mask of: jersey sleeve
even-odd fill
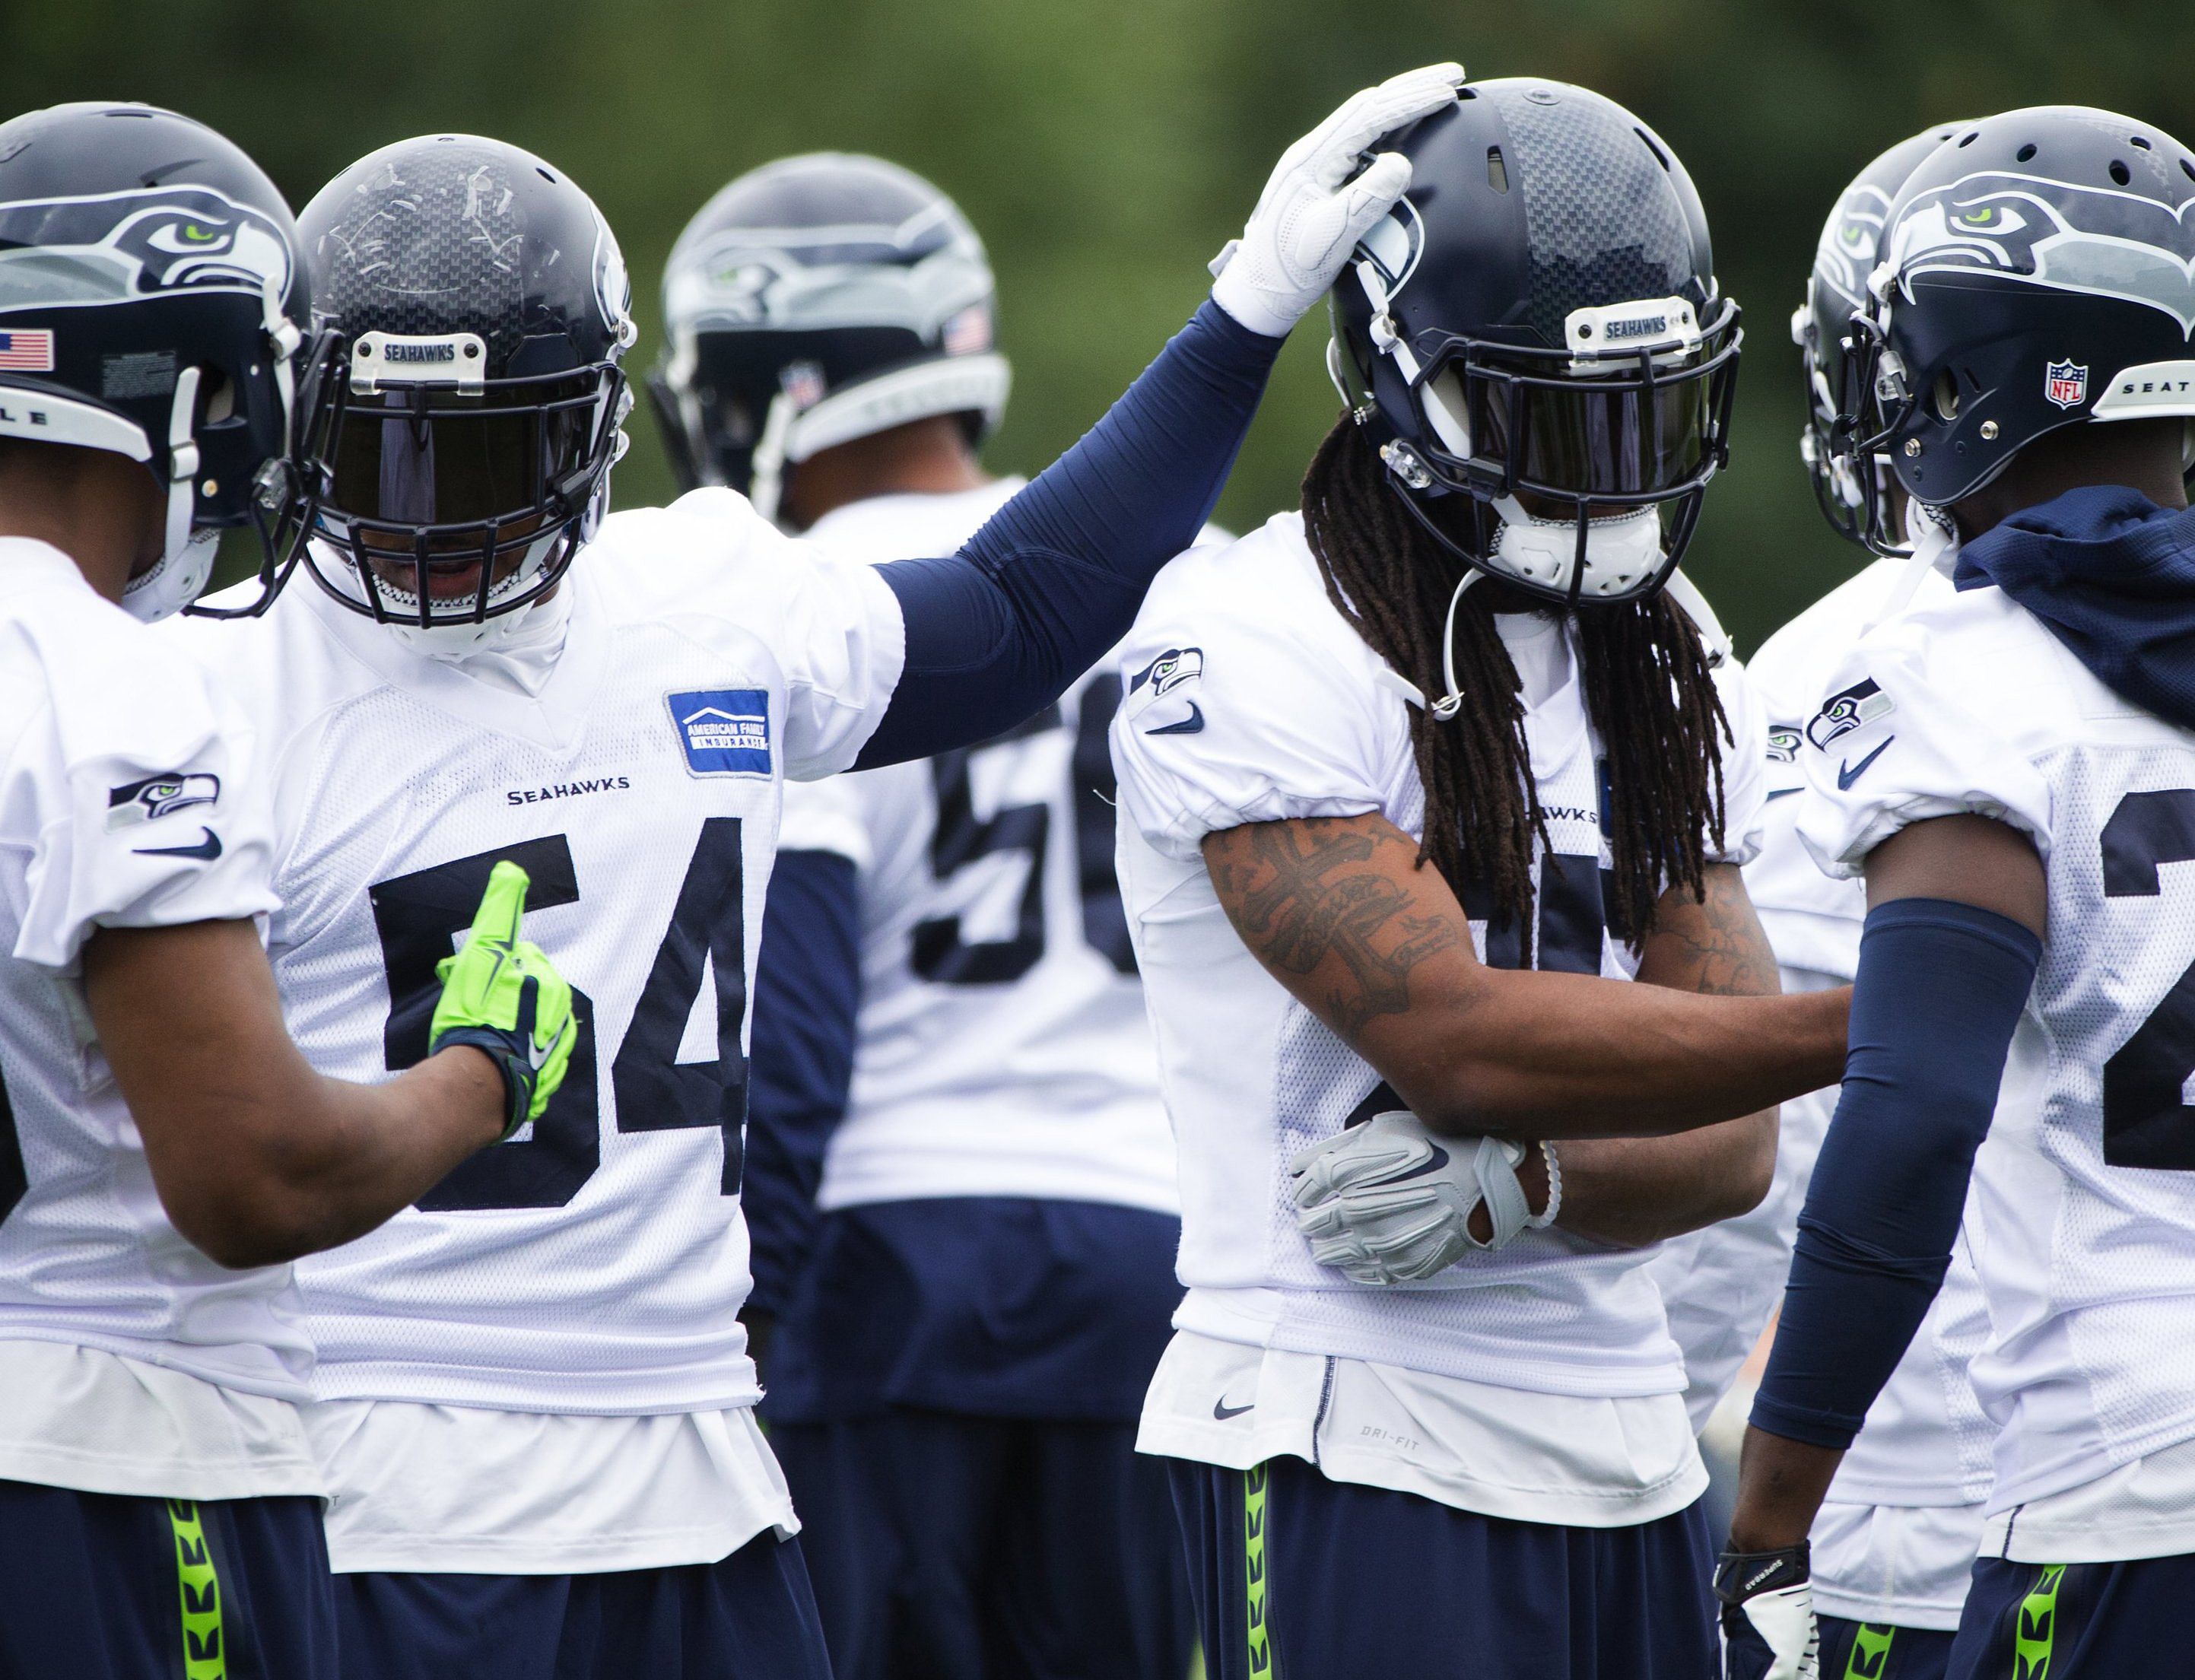
[[[1329,625],[1347,629],[1319,597],[1291,613],[1292,579],[1271,578],[1262,601],[1227,589],[1228,579],[1252,571],[1199,549],[1175,562],[1153,590],[1120,653],[1123,698],[1110,729],[1121,811],[1156,851],[1181,861],[1195,860],[1207,834],[1249,823],[1316,817],[1355,816],[1382,808],[1399,751],[1409,751],[1401,700],[1373,685],[1369,651],[1317,633]]]
[[[1722,744],[1721,768],[1724,803],[1723,844],[1710,858],[1714,861],[1742,866],[1751,863],[1760,854],[1765,838],[1766,809],[1768,794],[1766,722],[1760,694],[1742,666],[1729,659],[1714,674],[1729,727],[1729,738]]]
[[[98,624],[98,640],[117,644],[95,653],[81,645],[43,647],[50,703],[12,768],[9,800],[36,810],[37,837],[26,875],[26,905],[14,955],[26,962],[63,975],[74,971],[84,941],[96,927],[145,928],[262,917],[277,907],[271,889],[271,814],[251,766],[251,738],[238,714],[217,698],[209,677],[193,660],[130,624]]]
[[[774,654],[786,681],[785,716],[771,723],[788,779],[811,781],[849,768],[882,719],[901,677],[906,654],[905,629],[898,601],[873,567],[824,545],[790,538],[758,515],[746,498],[726,488],[691,492],[665,509],[612,517],[603,531],[614,536],[620,563],[656,570],[647,584],[668,610],[706,610],[754,632]]]
[[[1823,869],[1835,877],[1856,877],[1873,849],[1909,824],[1947,815],[1976,814],[2006,823],[2028,835],[2047,860],[2051,840],[2052,800],[2048,779],[2002,725],[2005,708],[1979,703],[1996,680],[1971,666],[1990,653],[1987,645],[1962,649],[1957,644],[1962,604],[1957,602],[1890,621],[1860,642],[1829,676],[1827,693],[1801,726],[1797,752],[1806,785],[1797,818],[1798,836]]]

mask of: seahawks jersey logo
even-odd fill
[[[279,298],[287,294],[295,265],[287,233],[269,217],[207,187],[170,187],[91,198],[0,204],[0,308],[59,308],[115,302],[167,292],[238,291]]]
[[[1830,743],[1896,710],[1893,700],[1881,691],[1872,678],[1866,678],[1829,697],[1805,728],[1806,737],[1816,748],[1826,748]]]
[[[170,773],[110,788],[106,827],[109,832],[151,822],[190,807],[210,806],[218,802],[221,785],[218,776],[209,773]]]
[[[1132,676],[1128,691],[1132,697],[1148,688],[1154,699],[1201,676],[1202,654],[1200,647],[1171,648]]]
[[[1889,236],[1887,256],[1909,299],[1916,277],[1933,273],[1996,272],[2054,290],[2113,297],[2150,305],[2174,317],[2186,335],[2195,335],[2195,265],[2178,254],[2187,244],[2186,217],[2193,196],[2175,210],[2132,193],[2010,173],[1983,172],[1919,194],[1900,211]]]

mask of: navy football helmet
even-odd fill
[[[1914,169],[1962,128],[1954,124],[1933,127],[1888,148],[1869,163],[1842,192],[1820,233],[1803,302],[1792,314],[1792,335],[1800,351],[1809,415],[1800,437],[1800,452],[1823,514],[1839,535],[1881,554],[1903,553],[1902,533],[1891,530],[1891,462],[1885,455],[1857,459],[1841,452],[1839,426],[1846,402],[1846,380],[1852,365],[1846,348],[1853,314],[1867,306],[1867,280],[1876,267],[1888,211]],[[1872,490],[1862,489],[1861,474],[1874,477]]]
[[[1741,337],[1738,309],[1716,286],[1705,216],[1690,178],[1669,147],[1623,106],[1581,88],[1534,78],[1467,84],[1455,104],[1380,142],[1413,160],[1410,192],[1361,245],[1333,296],[1329,371],[1359,421],[1374,434],[1396,493],[1438,540],[1481,572],[1561,605],[1640,599],[1663,585],[1691,540],[1705,486],[1726,460],[1729,414]]]
[[[214,617],[264,610],[286,576],[297,549],[287,463],[295,359],[308,307],[291,211],[273,183],[239,148],[197,121],[135,103],[78,103],[30,112],[0,124],[0,437],[110,451],[145,464],[168,499],[161,560],[129,584],[122,605],[141,619],[158,619],[192,603],[210,579],[222,531],[251,525],[260,538],[259,594],[247,607],[208,612]]]
[[[2034,439],[2071,423],[2195,415],[2195,153],[2156,127],[2098,109],[2054,106],[2019,110],[1962,126],[1912,172],[1892,209],[1866,310],[1855,319],[1842,423],[1849,453],[1890,455],[1898,482],[1921,504],[1943,508],[1982,488]]]
[[[565,175],[531,153],[492,139],[445,134],[399,142],[361,158],[321,189],[298,219],[317,324],[333,349],[306,411],[302,446],[313,509],[307,562],[325,590],[349,608],[443,642],[480,642],[554,587],[601,521],[631,399],[619,360],[636,337],[626,269],[614,236],[591,199]]]
[[[784,469],[823,450],[927,417],[959,415],[977,443],[1001,418],[1011,383],[1007,362],[994,350],[994,283],[982,241],[953,203],[934,186],[901,167],[871,157],[825,152],[781,159],[741,175],[716,194],[680,234],[663,282],[667,348],[648,388],[681,485],[724,484],[746,493],[765,517],[776,517]]]

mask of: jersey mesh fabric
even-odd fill
[[[493,858],[516,854],[534,877],[524,927],[574,986],[584,1030],[566,1084],[539,1122],[462,1165],[434,1192],[368,1236],[299,1269],[321,1353],[314,1394],[568,1414],[682,1412],[750,1404],[757,1394],[736,1312],[747,1288],[747,1239],[737,1199],[746,1014],[786,772],[842,768],[874,725],[896,677],[895,606],[874,577],[813,560],[727,496],[612,519],[573,568],[572,620],[562,657],[536,697],[475,681],[306,590],[291,593],[259,624],[183,630],[230,650],[261,729],[275,739],[281,835],[273,950],[294,1034],[324,1071],[371,1080],[418,1052],[433,964],[466,923]],[[728,715],[766,716],[765,741],[729,757],[683,722],[710,705]],[[392,987],[408,1004],[392,1028]]]
[[[2195,955],[2195,873],[2181,866],[2183,824],[2195,820],[2195,738],[2117,699],[2079,666],[2037,621],[1992,588],[1915,608],[1865,640],[1832,680],[1841,692],[1871,682],[1885,700],[1864,722],[1809,751],[1801,836],[1824,862],[1849,872],[1884,835],[1921,817],[1966,810],[2008,821],[2033,837],[2048,867],[2049,937],[2025,1021],[2014,1038],[1990,1139],[1978,1160],[1976,1263],[1988,1300],[1993,1334],[1971,1368],[1980,1404],[1999,1424],[1993,1511],[2082,1484],[2195,1435],[2195,1371],[2185,1354],[2195,1322],[2195,1121],[2169,1098],[2186,1075],[2170,1064],[2182,975]],[[2112,1064],[2166,1090],[2165,1104],[2136,1095],[2115,1122],[2106,1098],[2106,1067]],[[1841,768],[1879,751],[1865,775]]]
[[[787,791],[788,820],[798,831],[829,831],[810,808],[828,803],[844,808],[861,831],[862,975],[858,1053],[845,1119],[831,1142],[818,1200],[825,1210],[915,1198],[1028,1195],[1112,1203],[1167,1213],[1177,1211],[1172,1143],[1159,1096],[1156,1064],[1113,877],[1112,769],[1104,739],[1120,680],[1103,665],[1076,682],[1056,705],[1002,738],[972,748]],[[873,560],[952,552],[1020,486],[1010,479],[953,495],[888,495],[844,506],[816,522],[810,538],[850,558]]]
[[[248,730],[214,691],[205,672],[91,590],[69,559],[41,544],[0,538],[0,1338],[59,1341],[116,1353],[255,1395],[297,1397],[310,1359],[287,1269],[224,1269],[184,1240],[164,1212],[136,1128],[91,1035],[72,974],[83,941],[98,925],[147,927],[256,917],[274,906],[268,886],[268,823]]]
[[[1180,1276],[1190,1289],[1176,1325],[1225,1340],[1365,1360],[1543,1392],[1604,1396],[1676,1392],[1683,1373],[1641,1251],[1600,1250],[1556,1230],[1525,1234],[1496,1255],[1473,1254],[1434,1279],[1384,1290],[1356,1286],[1311,1262],[1283,1188],[1288,1159],[1305,1144],[1333,1135],[1379,1085],[1378,1075],[1266,975],[1226,921],[1201,860],[1202,834],[1243,822],[1379,810],[1409,833],[1417,830],[1424,798],[1409,747],[1406,705],[1393,680],[1328,603],[1296,515],[1289,515],[1226,549],[1184,556],[1162,576],[1123,653],[1128,694],[1112,732],[1122,797],[1121,874],[1181,1151],[1185,1223]],[[1552,843],[1544,875],[1596,908],[1607,848],[1601,831],[1598,752],[1573,670],[1569,681],[1527,713],[1531,762]],[[1742,679],[1731,672],[1724,688],[1740,743],[1728,752],[1732,855],[1749,856],[1759,823],[1760,740]],[[1600,927],[1589,950],[1538,952],[1542,964],[1628,978],[1638,959]],[[1487,927],[1473,922],[1474,943],[1487,956]],[[1146,670],[1174,673],[1165,683],[1136,680]]]

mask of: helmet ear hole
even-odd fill
[[[1933,405],[1939,418],[1947,423],[1956,419],[1961,403],[1956,375],[1947,368],[1936,381],[1932,395]]]

